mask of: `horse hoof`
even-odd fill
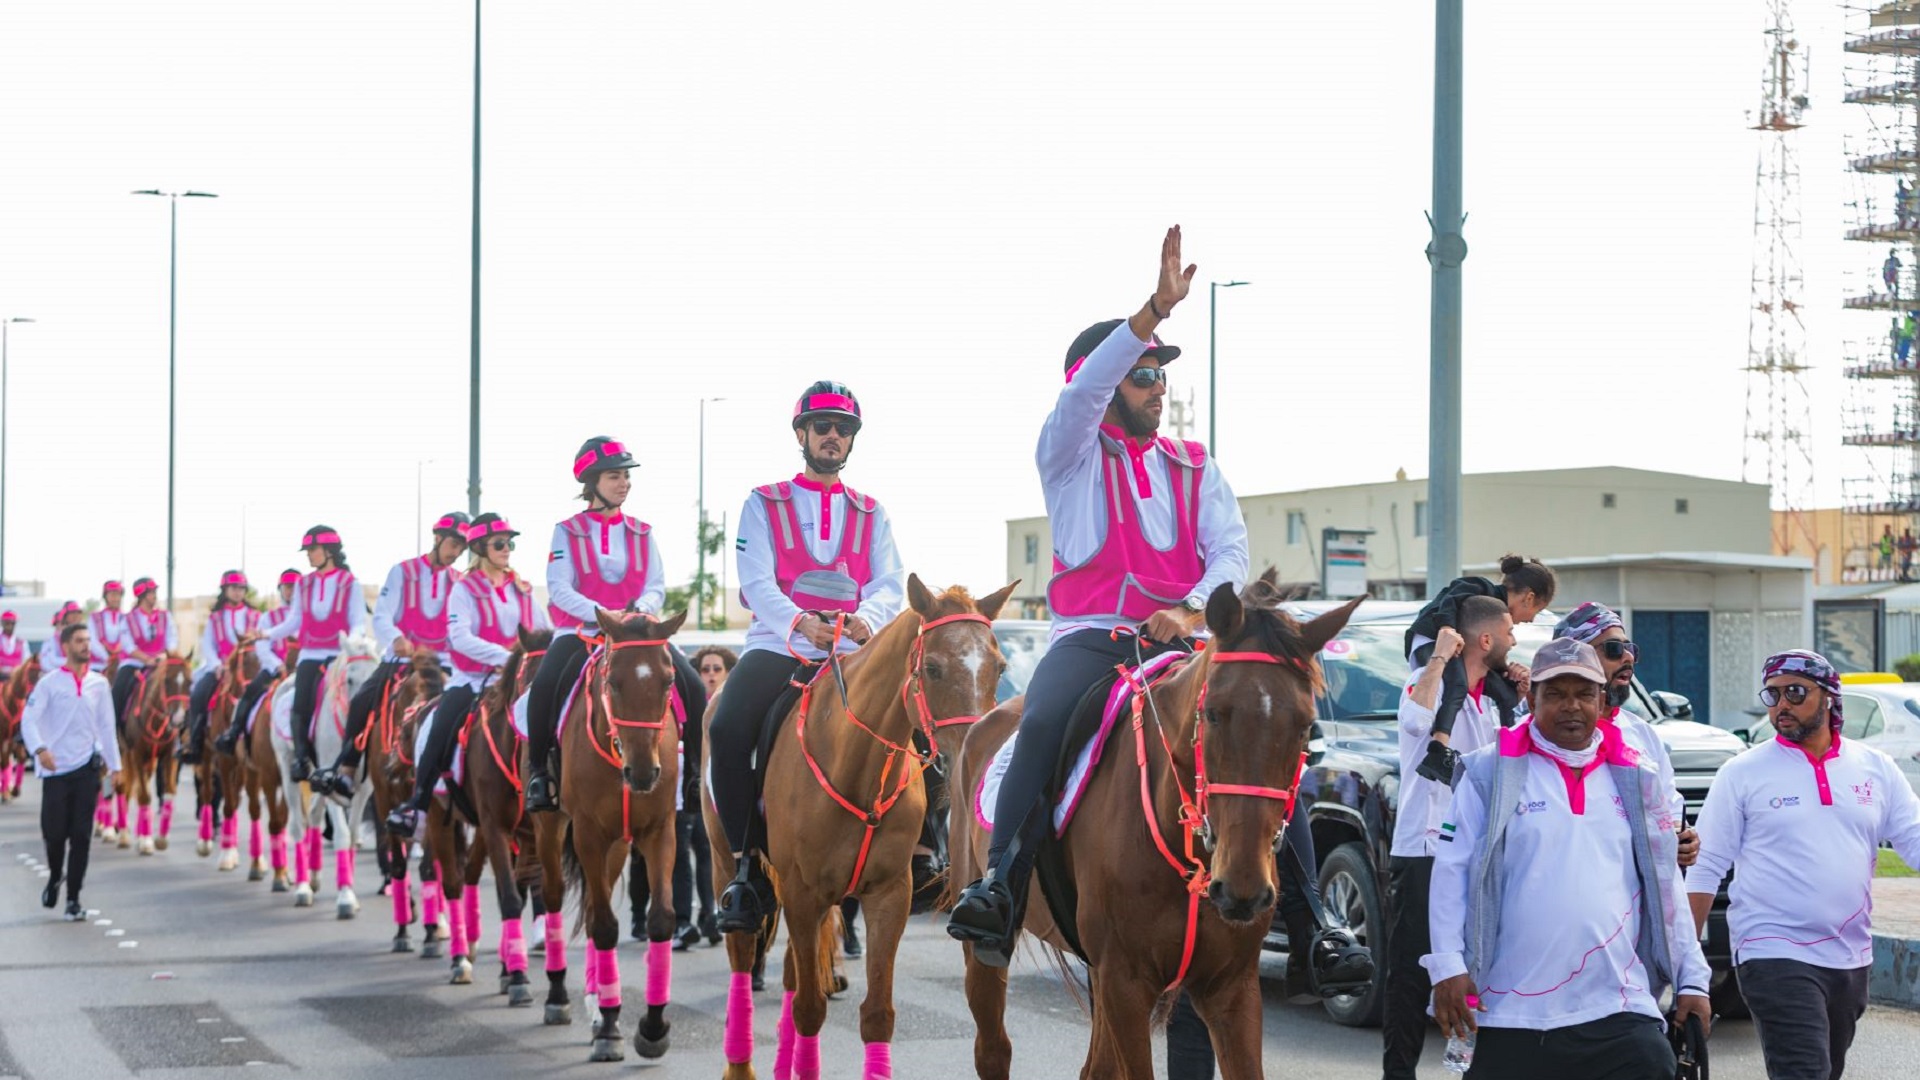
[[[155,841],[150,838],[141,838],[137,844],[136,851],[139,856],[151,856],[155,854],[156,848]]]
[[[616,1062],[624,1059],[624,1048],[620,1038],[606,1038],[596,1037],[593,1041],[589,1059],[593,1062]]]
[[[420,958],[424,960],[439,959],[444,955],[444,945],[441,940],[428,938],[423,943],[419,953]]]
[[[498,979],[498,994],[505,994],[509,993],[511,985],[511,976],[503,972]]]
[[[454,959],[449,981],[451,985],[471,985],[473,981],[472,974],[472,963],[463,957]]]
[[[314,896],[309,888],[303,886],[295,891],[294,906],[299,907],[311,907],[314,903]]]
[[[570,1025],[573,1021],[572,1007],[570,1003],[559,1004],[549,1003],[544,1007],[543,1024],[547,1026],[563,1026]]]
[[[670,1030],[662,1030],[657,1040],[648,1038],[643,1030],[635,1032],[634,1047],[640,1057],[651,1060],[663,1057],[668,1051],[670,1044]]]
[[[95,838],[109,843],[113,840],[112,830],[96,824],[93,829]]]
[[[285,893],[291,890],[291,884],[283,877],[276,875],[273,879],[271,887],[271,892],[276,893]]]
[[[164,851],[168,849],[170,842],[168,836],[162,835],[155,838],[152,842],[154,847],[160,851]]]
[[[507,991],[509,1007],[522,1007],[529,1006],[533,1003],[534,997],[531,986],[525,983],[508,985]]]
[[[409,953],[415,950],[410,939],[404,933],[392,939],[391,952],[396,953]]]
[[[354,919],[359,911],[359,904],[343,900],[336,905],[336,919],[342,921]]]
[[[212,852],[212,846],[209,841],[201,840],[196,842],[196,854],[200,857],[209,857]]]
[[[123,831],[119,836],[115,846],[121,850],[127,850],[133,845],[130,836]]]
[[[844,993],[848,990],[850,984],[848,977],[844,974],[835,972],[832,980],[833,988],[829,996],[832,996]]]
[[[269,863],[264,859],[257,858],[252,860],[250,865],[252,873],[256,873],[264,877],[269,871]],[[250,880],[259,880],[259,878],[250,878]],[[237,861],[237,850],[234,855]]]

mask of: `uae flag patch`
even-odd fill
[[[1438,839],[1445,842],[1452,842],[1455,838],[1455,825],[1450,822],[1444,822],[1440,827],[1440,833]]]

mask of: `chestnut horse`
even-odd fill
[[[271,866],[271,892],[278,893],[292,891],[293,885],[290,873],[287,831],[291,801],[299,796],[286,790],[273,742],[271,730],[273,703],[283,688],[291,690],[293,674],[297,666],[297,655],[290,654],[279,673],[258,700],[251,717],[235,716],[231,722],[252,726],[237,749],[247,784],[259,791],[268,814],[267,831],[267,851]],[[260,863],[256,854],[255,865]]]
[[[37,653],[30,653],[25,661],[13,670],[0,690],[0,804],[19,798],[23,779],[28,763],[25,746],[19,744],[19,732],[26,699],[41,676],[41,665]]]
[[[273,807],[261,782],[239,755],[209,750],[195,770],[195,785],[199,794],[202,855],[208,853],[216,838],[220,853],[215,868],[223,873],[237,869],[239,863],[238,836],[241,800],[245,796],[250,821],[249,881],[264,880],[268,870],[264,834],[269,815],[276,815],[284,829],[285,807]],[[232,724],[246,722],[235,714],[247,684],[258,674],[262,663],[252,647],[238,647],[221,664],[216,689],[208,704],[207,747],[215,747],[218,739]]]
[[[435,655],[416,655],[408,668],[382,691],[382,698],[363,733],[367,785],[371,787],[375,822],[384,822],[388,813],[411,797],[414,779],[413,749],[419,725],[430,716],[445,687],[446,675]],[[379,862],[392,899],[395,930],[390,949],[397,954],[415,951],[408,932],[415,914],[408,870],[410,843],[393,836],[381,828],[378,843]],[[447,936],[440,926],[442,915],[438,881],[431,858],[421,860],[420,913],[424,924],[421,959],[439,959]]]
[[[120,739],[124,752],[122,773],[130,798],[137,803],[137,852],[148,856],[168,846],[179,767],[175,752],[183,732],[191,689],[190,664],[185,657],[171,652],[140,671],[134,694],[129,697],[126,716],[120,719]],[[158,834],[154,830],[152,800],[157,787],[160,803]]]
[[[768,865],[788,931],[775,1075],[814,1080],[821,1075],[818,1039],[826,1014],[834,939],[829,926],[845,896],[859,898],[867,928],[867,987],[860,1020],[867,1078],[892,1076],[893,965],[911,908],[911,857],[922,830],[927,803],[922,771],[933,761],[941,732],[959,732],[991,707],[1004,663],[990,625],[1018,582],[977,601],[961,586],[936,595],[911,574],[907,582],[908,608],[859,649],[814,677],[775,735],[763,776]],[[736,932],[727,939],[733,982],[726,1022],[727,1080],[751,1080],[752,999],[747,991],[756,935]],[[717,889],[737,872],[722,830],[709,812]],[[929,752],[915,746],[916,733],[928,739]]]
[[[602,611],[597,621],[604,640],[588,659],[562,717],[559,738],[563,765],[559,812],[534,815],[546,915],[549,1023],[567,1013],[565,947],[556,937],[561,899],[570,880],[582,884],[582,913],[587,934],[586,987],[590,996],[597,992],[599,1015],[593,1031],[590,1061],[614,1061],[623,1058],[620,1027],[621,987],[618,965],[619,922],[612,905],[612,891],[628,862],[630,848],[638,848],[646,861],[650,887],[647,1009],[634,1038],[635,1049],[643,1058],[659,1058],[668,1051],[670,1026],[664,1016],[671,980],[671,938],[676,926],[670,881],[676,855],[676,797],[679,789],[678,728],[673,715],[674,668],[667,641],[684,623],[685,611],[663,622],[639,613],[616,614]]]
[[[1152,685],[1119,722],[1065,835],[1052,843],[1076,895],[1070,906],[1091,980],[1092,1026],[1082,1077],[1152,1079],[1152,1028],[1184,990],[1208,1026],[1223,1080],[1262,1077],[1262,1003],[1258,962],[1277,894],[1274,843],[1292,810],[1321,679],[1316,654],[1345,626],[1359,599],[1301,625],[1283,610],[1274,572],[1270,570],[1237,596],[1229,584],[1214,590],[1205,611],[1212,644]],[[984,861],[988,837],[973,808],[983,770],[1019,723],[1019,699],[996,709],[966,737],[952,811],[956,879]],[[1004,1025],[1008,971],[979,964],[965,945],[967,997],[976,1022],[975,1069],[982,1078],[1008,1077],[1012,1049]],[[1032,927],[1049,946],[1065,952],[1070,943],[1036,902]]]
[[[462,767],[458,801],[450,795],[437,795],[427,817],[426,846],[433,855],[448,913],[455,983],[471,982],[471,959],[481,932],[477,886],[484,861],[491,864],[501,919],[500,958],[500,992],[509,996],[509,1006],[530,1006],[534,998],[526,972],[527,948],[521,913],[526,898],[515,877],[516,849],[532,844],[532,828],[524,812],[521,739],[510,714],[514,701],[532,684],[553,632],[522,630],[499,674],[485,686],[464,724],[460,738]],[[479,835],[473,843],[464,826],[471,826]]]

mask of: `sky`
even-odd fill
[[[1218,462],[1240,494],[1425,475],[1433,19],[1430,4],[1092,3],[670,5],[486,2],[483,35],[482,504],[539,538],[576,507],[569,463],[587,435],[613,434],[642,460],[629,510],[657,527],[670,581],[691,577],[700,476],[699,400],[707,404],[704,483],[710,515],[736,518],[747,491],[798,468],[788,421],[798,391],[819,377],[850,384],[868,416],[845,479],[888,506],[906,564],[931,584],[1004,585],[1004,520],[1041,511],[1032,444],[1058,389],[1065,345],[1090,322],[1134,312],[1153,287],[1161,232],[1179,222],[1200,275],[1161,336],[1185,348],[1171,385],[1207,410],[1208,280],[1252,282],[1218,295]],[[337,527],[363,579],[419,549],[417,520],[466,505],[473,6],[467,3],[13,0],[0,12],[0,317],[34,318],[10,329],[6,575],[83,596],[107,576],[162,576],[165,556],[168,206],[133,189],[213,191],[179,206],[177,593],[207,593],[229,565],[270,581],[315,522]],[[1625,0],[1604,6],[1467,4],[1465,104],[1464,466],[1468,471],[1619,465],[1740,478],[1748,320],[1764,5]],[[1844,244],[1840,11],[1824,3],[1799,11],[1815,80],[1802,153],[1815,441],[1823,502],[1839,497],[1841,279],[1883,257],[1875,246]],[[538,538],[520,568],[539,574]]]

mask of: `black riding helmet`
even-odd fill
[[[466,528],[470,523],[469,515],[461,511],[454,511],[440,517],[434,524],[432,531],[436,537],[447,537],[466,542]]]
[[[829,380],[820,380],[810,385],[799,397],[793,413],[792,427],[798,430],[807,420],[822,416],[841,416],[853,421],[857,429],[863,422],[859,403],[852,391],[843,384]]]
[[[519,535],[518,530],[514,529],[505,518],[495,512],[484,512],[473,519],[464,536],[470,543],[477,543],[483,539],[495,536],[505,536],[509,538]]]
[[[1064,368],[1070,374],[1098,346],[1108,338],[1125,319],[1110,319],[1092,325],[1078,335],[1069,347],[1064,362]],[[1142,352],[1142,356],[1152,356],[1158,359],[1163,366],[1181,356],[1181,348],[1163,343],[1156,335],[1150,335],[1150,346]]]
[[[583,481],[600,472],[615,469],[626,469],[637,468],[639,464],[621,443],[608,436],[594,436],[585,441],[577,454],[573,467],[574,480]]]

